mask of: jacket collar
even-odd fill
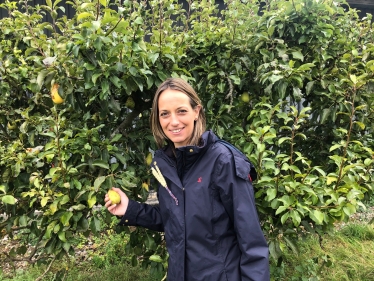
[[[175,156],[174,154],[172,144],[169,144],[163,148],[157,151],[155,156],[159,156],[164,159],[167,157],[167,162],[172,166],[176,167],[179,179],[182,179],[184,175],[193,165],[199,158],[203,156],[209,147],[214,143],[217,138],[215,134],[211,130],[207,130],[209,131],[204,132],[201,138],[201,142],[199,146],[187,146],[179,147],[175,149]]]
[[[202,134],[200,145],[198,146],[185,146],[175,149],[176,157],[177,170],[179,178],[182,179],[184,175],[194,164],[198,159],[204,155],[206,151],[213,142],[213,138],[214,134],[210,131],[207,131]]]

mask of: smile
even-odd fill
[[[172,133],[178,133],[183,129],[177,129],[175,130],[171,130]]]

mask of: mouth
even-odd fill
[[[171,133],[176,134],[182,131],[183,129],[184,128],[179,128],[181,129],[170,130]]]

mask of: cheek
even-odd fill
[[[164,129],[167,125],[167,121],[163,119],[159,119],[159,123],[162,129]]]

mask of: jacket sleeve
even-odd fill
[[[165,231],[163,225],[160,211],[159,206],[154,206],[143,203],[140,203],[130,199],[129,202],[128,207],[125,214],[120,221],[119,225],[132,226],[141,226],[153,230],[161,232]]]
[[[270,281],[269,264],[269,256],[268,245],[261,228],[255,204],[254,193],[252,184],[248,177],[250,170],[250,164],[242,158],[229,154],[222,154],[218,162],[218,166],[216,170],[215,184],[219,191],[220,197],[226,211],[232,220],[241,252],[241,260],[240,262],[242,281]]]

